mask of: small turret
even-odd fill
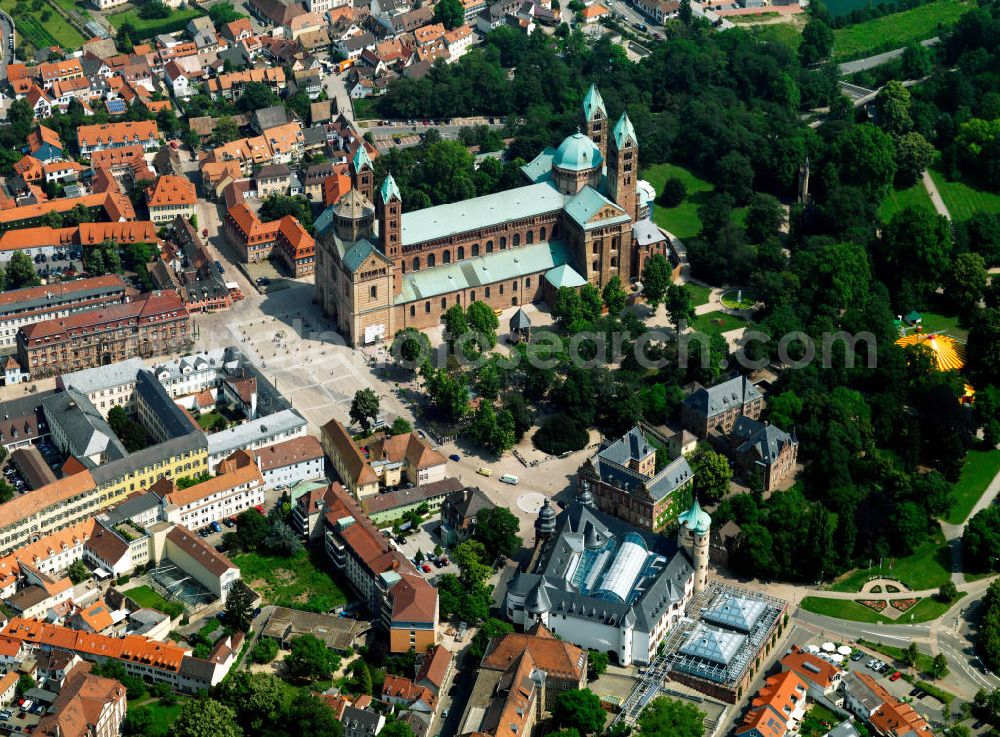
[[[546,539],[554,533],[556,522],[556,512],[552,507],[548,498],[545,499],[535,522],[536,538],[536,543]]]

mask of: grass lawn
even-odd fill
[[[902,615],[896,622],[906,624],[930,621],[938,618],[944,614],[955,602],[945,603],[933,597],[927,597],[922,599],[913,607]],[[958,600],[965,596],[965,592],[959,592]]]
[[[983,211],[994,214],[1000,213],[1000,194],[991,191],[986,186],[970,180],[948,180],[936,165],[932,165],[929,169],[930,174],[953,220],[959,222],[969,219],[976,212]]]
[[[744,29],[764,41],[772,41],[776,43],[783,44],[797,52],[801,42],[801,30],[792,23],[771,23],[773,24],[756,25]],[[734,20],[733,16],[728,20]]]
[[[799,737],[821,737],[827,733],[842,720],[830,710],[818,703],[815,703],[808,708],[800,726]]]
[[[835,618],[866,623],[890,623],[889,619],[869,608],[851,600],[827,599],[813,596],[809,596],[802,599],[800,606],[806,611]]]
[[[738,299],[741,295],[741,290],[737,289],[730,289],[721,296],[721,301],[724,306],[730,309],[739,310],[747,310],[752,308],[757,302],[757,298],[748,290],[742,290],[742,301]]]
[[[76,50],[87,40],[71,26],[53,9],[43,5],[41,10],[37,11],[31,10],[29,4],[27,12],[17,14],[16,22],[16,31],[19,37],[33,46],[37,49],[57,44],[67,51]],[[17,0],[0,0],[0,8],[12,15]],[[47,10],[51,17],[46,21],[41,21],[41,13]],[[24,54],[18,53],[19,58],[24,58]]]
[[[653,208],[654,222],[680,239],[695,237],[701,230],[702,226],[697,210],[706,201],[715,188],[711,183],[700,178],[684,167],[667,163],[652,165],[642,173],[642,178],[650,182],[657,192],[661,191],[665,181],[670,178],[678,178],[684,183],[686,191],[685,200],[677,207],[667,208],[654,203]],[[740,225],[745,218],[747,208],[736,208],[733,213],[733,221]]]
[[[719,334],[747,326],[747,321],[741,318],[724,313],[720,311],[714,311],[697,316],[691,324],[691,326],[695,331],[704,333],[707,335],[714,335]]]
[[[968,330],[960,326],[960,322],[958,317],[954,315],[949,315],[933,312],[921,312],[921,326],[924,333],[928,334],[935,333],[944,333],[963,340],[967,340],[968,334]]]
[[[938,34],[939,24],[952,24],[963,14],[974,7],[976,3],[969,0],[935,0],[924,5],[834,30],[834,58],[839,60],[862,57],[874,53],[904,46],[911,41],[923,40]]]
[[[373,98],[360,98],[352,101],[354,111],[355,119],[360,120],[373,119],[377,117],[375,109],[376,100]]]
[[[107,16],[108,20],[116,30],[127,22],[135,28],[139,37],[148,38],[161,33],[169,33],[183,28],[192,19],[206,14],[199,9],[188,7],[172,10],[169,16],[165,18],[144,19],[140,17],[137,10],[133,9]]]
[[[960,477],[953,487],[952,498],[952,506],[945,521],[951,524],[960,524],[965,520],[990,483],[1000,467],[1000,450],[992,449],[988,450],[972,450],[968,452]]]
[[[708,303],[711,291],[710,287],[689,283],[684,283],[685,290],[690,294],[693,306],[697,306]]]
[[[71,13],[75,12],[85,19],[89,19],[92,17],[88,7],[83,0],[49,0],[65,10]]]
[[[198,416],[197,421],[198,425],[204,430],[208,430],[212,428],[214,424],[220,420],[227,424],[229,423],[224,416],[217,411],[213,411]]]
[[[186,698],[179,696],[173,705],[164,705],[158,700],[154,700],[128,704],[129,710],[140,708],[147,710],[152,715],[152,723],[146,735],[150,737],[165,737],[171,733],[172,727]]]
[[[895,662],[891,663],[898,668],[904,667],[903,655],[905,649],[863,639],[858,642],[863,646],[875,651],[890,658]],[[929,654],[921,651],[918,651],[916,666],[921,672],[930,672],[933,657]]]
[[[122,592],[127,596],[132,599],[142,607],[154,609],[167,614],[172,617],[179,616],[184,610],[183,605],[179,602],[171,602],[147,585],[142,585]]]
[[[907,189],[894,189],[878,208],[878,215],[882,222],[888,222],[897,213],[908,206],[921,207],[933,210],[933,204],[921,180]]]
[[[326,564],[321,553],[304,552],[293,558],[255,553],[245,553],[232,558],[233,562],[240,568],[243,580],[262,595],[266,603],[324,613],[346,601],[344,594],[328,573]]]
[[[864,583],[870,579],[881,576],[899,580],[914,591],[935,589],[950,578],[950,553],[942,535],[939,531],[932,539],[926,541],[911,556],[895,559],[890,571],[890,559],[885,560],[880,571],[878,564],[871,568],[857,569],[847,574],[831,586],[832,591],[853,592],[859,591]]]

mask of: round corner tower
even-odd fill
[[[679,540],[679,545],[687,551],[691,559],[694,571],[693,592],[697,594],[704,590],[707,579],[709,556],[711,517],[701,507],[696,497],[690,508],[678,518],[680,524],[678,532]]]

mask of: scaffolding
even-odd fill
[[[786,601],[758,592],[754,592],[720,582],[710,582],[704,590],[693,597],[686,608],[686,615],[671,628],[659,647],[659,653],[648,667],[640,670],[640,678],[629,695],[623,702],[610,727],[622,722],[633,725],[647,705],[658,695],[671,693],[666,685],[673,670],[718,683],[734,683],[741,679],[766,642],[787,605]],[[698,669],[694,658],[680,653],[680,649],[699,625],[703,625],[702,615],[730,597],[763,602],[765,609],[746,638],[744,645],[727,667],[704,661],[705,668]],[[711,670],[711,677],[705,675]]]

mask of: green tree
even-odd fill
[[[746,204],[753,194],[754,170],[748,157],[736,151],[731,151],[721,158],[716,167],[717,190],[722,193],[731,195],[736,204],[741,205]]]
[[[283,705],[283,684],[278,677],[270,673],[251,673],[247,671],[234,671],[232,675],[221,683],[217,695],[220,702],[234,711],[238,723],[248,735],[259,735],[265,733],[280,713]]]
[[[643,288],[642,293],[645,300],[649,307],[654,310],[665,300],[668,286],[670,286],[672,278],[671,268],[665,257],[660,254],[655,254],[647,260],[642,272],[641,279]]]
[[[490,401],[482,401],[474,414],[470,430],[470,434],[475,440],[495,453],[500,454],[514,446],[516,440],[513,415],[505,409],[497,413]]]
[[[481,510],[476,514],[476,523],[473,533],[473,539],[481,543],[486,551],[486,561],[493,561],[499,556],[511,556],[522,546],[522,541],[518,534],[519,523],[516,517],[507,509],[503,507],[495,507]]]
[[[661,696],[654,699],[642,712],[637,723],[641,737],[701,737],[704,733],[704,723],[705,715],[694,704]]]
[[[12,256],[6,267],[6,281],[8,289],[17,289],[27,287],[38,286],[40,281],[34,270],[34,265],[31,258],[22,251],[16,251]]]
[[[467,653],[474,662],[478,662],[484,655],[491,640],[513,633],[514,629],[512,625],[496,618],[490,617],[482,622],[480,627],[469,646]]]
[[[466,540],[454,548],[452,552],[452,558],[458,567],[460,572],[459,576],[462,583],[471,588],[483,583],[489,578],[492,568],[485,562],[490,559],[483,544],[475,540]]]
[[[922,302],[936,289],[949,270],[953,245],[950,226],[947,219],[927,208],[909,206],[896,213],[883,229],[882,236],[876,244],[876,264],[883,282],[887,284],[903,309]]]
[[[678,334],[681,332],[682,324],[694,319],[695,312],[690,293],[683,285],[669,284],[666,289],[664,299],[666,310]]]
[[[341,737],[342,731],[341,725],[334,716],[332,709],[317,697],[303,691],[299,691],[284,711],[281,718],[283,726],[279,733],[288,735],[293,734],[309,735],[311,737]]]
[[[364,388],[356,391],[351,404],[349,415],[352,422],[357,423],[361,428],[363,433],[368,434],[379,415],[380,407],[380,398],[371,388]]]
[[[880,202],[889,192],[896,170],[894,143],[890,136],[872,124],[866,123],[848,128],[836,138],[832,147],[833,156],[838,165],[841,184],[861,188],[874,202]]]
[[[560,287],[557,291],[552,310],[552,315],[556,320],[560,327],[566,330],[575,330],[584,318],[583,304],[579,292],[575,289],[567,287]]]
[[[411,423],[403,417],[398,417],[394,419],[389,428],[389,434],[393,436],[406,434],[412,432],[413,428]]]
[[[806,23],[802,33],[802,39],[799,46],[799,58],[802,65],[809,66],[815,64],[829,57],[833,49],[834,37],[833,31],[826,23],[819,19],[813,18]]]
[[[882,128],[892,136],[899,136],[909,131],[912,127],[912,120],[910,114],[911,96],[909,91],[899,80],[890,80],[882,88],[875,99],[879,115],[878,120]]]
[[[469,328],[487,341],[490,347],[496,346],[497,332],[499,325],[498,317],[490,306],[482,301],[476,300],[467,307],[467,319]]]
[[[91,573],[82,560],[78,560],[69,566],[65,574],[70,578],[74,585],[81,583],[91,577]]]
[[[233,709],[212,698],[192,699],[184,702],[171,728],[171,735],[178,737],[243,737],[243,732],[236,720],[236,714]]]
[[[353,666],[354,686],[360,694],[368,695],[372,695],[372,678],[371,673],[364,661],[359,659],[354,662]]]
[[[750,201],[745,222],[746,235],[752,243],[762,243],[769,238],[777,236],[786,219],[785,210],[779,201],[772,195],[764,193],[755,193]]]
[[[237,99],[237,107],[242,111],[248,113],[275,105],[280,101],[269,85],[261,82],[250,82],[245,85],[242,95]]]
[[[595,680],[605,673],[608,665],[609,659],[607,652],[598,651],[594,650],[590,650],[588,654],[588,680]]]
[[[693,18],[693,11],[691,5],[691,0],[681,0],[678,12],[678,18],[683,26],[688,27],[692,24]]]
[[[602,295],[603,301],[608,311],[609,315],[616,316],[620,314],[625,307],[627,302],[627,294],[618,275],[613,275],[604,287]]]
[[[431,348],[428,337],[422,332],[410,326],[397,332],[392,345],[391,354],[398,365],[414,371],[431,355]]]
[[[931,665],[931,673],[935,679],[941,679],[948,673],[948,661],[946,656],[942,653],[938,653],[933,659]]]
[[[969,252],[960,254],[954,258],[946,284],[945,292],[950,300],[956,305],[962,314],[972,316],[978,308],[978,304],[985,294],[988,278],[985,261],[981,255]]]
[[[932,67],[932,63],[929,50],[924,46],[917,42],[911,42],[904,49],[900,64],[903,76],[908,79],[919,79],[930,74]]]
[[[901,654],[901,660],[907,665],[911,667],[915,666],[919,657],[919,651],[916,644],[911,641]]]
[[[30,675],[22,674],[19,678],[16,685],[16,691],[19,696],[24,696],[24,694],[36,687],[36,682]]]
[[[270,637],[260,637],[251,652],[251,658],[255,663],[264,664],[272,662],[277,655],[279,647],[277,641]]]
[[[245,633],[249,633],[253,617],[253,595],[250,589],[241,581],[237,581],[230,588],[226,598],[225,607],[225,621],[236,630]]]
[[[209,15],[214,25],[226,24],[247,16],[235,10],[233,3],[226,0],[224,2],[218,3],[209,8]]]
[[[683,203],[687,195],[686,185],[679,177],[671,177],[665,180],[658,197],[656,201],[658,205],[669,208],[676,207]]]
[[[145,737],[149,735],[155,734],[154,727],[154,719],[152,713],[148,707],[128,707],[122,729],[122,733],[128,737]]]
[[[239,129],[234,119],[230,116],[221,116],[216,122],[212,134],[213,143],[218,146],[236,140],[239,136]]]
[[[448,343],[453,346],[461,338],[468,333],[470,329],[468,317],[465,311],[458,305],[454,305],[446,311],[444,318],[444,322]]]
[[[266,517],[255,509],[248,509],[237,516],[236,536],[239,546],[246,551],[253,551],[262,545],[270,530],[270,526]]]
[[[599,697],[586,687],[585,689],[564,691],[557,695],[553,705],[552,712],[553,720],[558,727],[576,729],[580,735],[599,734],[603,729],[606,714],[601,706]]]
[[[691,467],[694,472],[694,483],[695,491],[704,501],[717,502],[722,500],[728,492],[732,473],[726,457],[712,450],[702,449],[697,452],[692,459]]]
[[[307,680],[327,679],[339,664],[339,658],[333,652],[328,649],[323,641],[309,633],[292,638],[290,652],[284,661],[287,671],[291,676]]]
[[[932,162],[936,152],[933,145],[920,133],[912,131],[899,136],[895,142],[895,155],[897,170],[897,179],[901,185],[909,186],[917,182],[927,167]]]
[[[270,530],[264,541],[264,545],[269,551],[290,558],[298,555],[305,549],[298,534],[284,521],[280,519],[272,521]]]
[[[603,304],[600,291],[593,285],[587,282],[580,290],[580,300],[584,319],[592,323],[598,319],[601,315]]]
[[[421,370],[425,388],[437,412],[450,422],[462,417],[469,411],[469,395],[468,388],[462,375],[452,376],[442,369],[434,369],[428,362]]]
[[[388,720],[380,733],[378,737],[414,737],[412,729],[408,724],[397,719]]]
[[[464,7],[459,0],[440,0],[434,8],[434,21],[441,23],[449,30],[456,28],[464,23]]]

